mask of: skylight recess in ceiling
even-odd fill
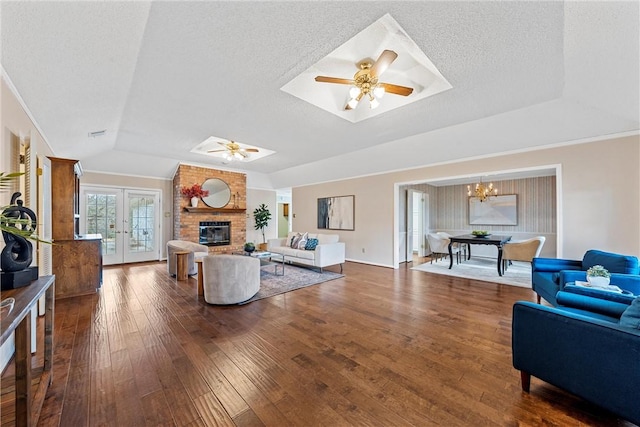
[[[370,118],[450,89],[452,85],[446,80],[427,56],[389,14],[385,15],[283,86],[282,90],[307,102],[353,123]],[[397,58],[380,77],[380,81],[414,88],[413,93],[407,97],[387,93],[381,100],[378,108],[370,110],[368,102],[362,102],[353,110],[343,110],[349,98],[349,85],[315,82],[315,77],[320,75],[351,79],[359,69],[357,64],[364,59],[375,61],[385,49],[392,50],[398,54]]]

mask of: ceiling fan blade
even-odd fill
[[[207,151],[207,153],[211,153],[220,152],[229,151],[225,149],[220,149],[218,150],[211,150]]]
[[[226,148],[228,148],[229,142],[217,141],[218,143],[219,144],[225,147]]]
[[[382,74],[397,57],[397,53],[391,50],[384,50],[375,63],[371,67],[370,74],[376,77],[378,77]]]
[[[316,82],[323,82],[330,83],[343,84],[350,85],[354,84],[354,81],[350,79],[339,78],[323,76],[316,76],[315,79]]]
[[[252,152],[256,153],[260,151],[259,150],[255,148],[248,148],[243,150],[246,152]]]
[[[413,88],[393,84],[385,83],[379,83],[380,86],[384,87],[385,91],[385,92],[399,95],[403,96],[407,96],[411,94],[413,92]]]

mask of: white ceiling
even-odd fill
[[[400,169],[637,131],[640,127],[639,2],[483,2],[33,2],[1,2],[1,65],[58,156],[80,159],[85,170],[170,178],[179,162],[234,169],[262,177],[265,186],[280,188]],[[349,122],[280,90],[285,84],[388,12],[452,85],[452,89],[358,123]],[[272,155],[247,163],[222,166],[221,160],[190,151],[211,135],[275,151]],[[88,138],[89,131],[107,130],[104,137]],[[359,52],[353,61],[372,55],[368,52]]]

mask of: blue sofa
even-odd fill
[[[640,395],[640,318],[640,296],[635,299],[629,296],[568,285],[564,291],[560,291],[557,296],[558,307],[550,307],[530,302],[518,301],[513,308],[512,346],[513,366],[521,372],[522,390],[529,392],[531,375],[602,407],[636,424],[640,424],[640,405],[637,400]]]
[[[616,285],[637,295],[640,294],[640,269],[637,257],[595,250],[588,250],[582,260],[574,260],[547,258],[532,258],[532,288],[537,294],[539,303],[541,297],[553,305],[557,306],[556,295],[562,289],[566,283],[578,281],[586,281],[586,270],[595,265],[603,265],[611,274],[611,284]]]

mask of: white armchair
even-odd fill
[[[236,304],[246,301],[255,295],[260,290],[260,260],[254,257],[237,255],[211,255],[203,257],[203,282],[204,298],[207,303],[212,304]]]
[[[208,246],[202,245],[188,241],[176,240],[167,241],[167,268],[168,272],[171,276],[175,276],[177,273],[177,265],[175,252],[182,251],[189,251],[188,260],[187,264],[189,269],[188,275],[193,275],[197,274],[197,266],[195,263],[195,259],[208,255]]]

